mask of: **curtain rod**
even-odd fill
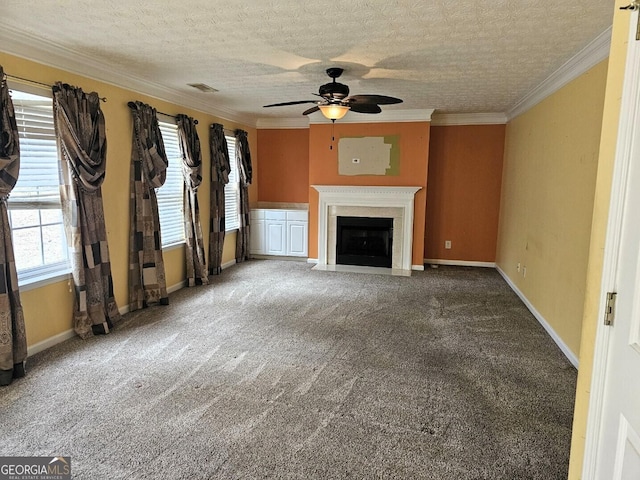
[[[177,116],[158,111],[156,111],[158,115],[159,114],[177,119]],[[194,124],[198,125],[197,124],[199,123],[197,119],[194,119]]]
[[[169,114],[156,110],[156,113],[162,115],[176,119],[177,119],[177,116],[175,115]],[[130,109],[134,109],[136,108],[135,103],[136,102],[128,102],[128,105]],[[194,124],[198,125],[197,124],[199,123],[197,119],[194,119]]]
[[[31,84],[44,87],[51,89],[53,88],[53,86],[49,84],[29,79],[9,74],[5,73],[5,77],[12,80],[25,82]],[[105,97],[99,97],[99,100],[103,102],[107,102],[107,98]]]

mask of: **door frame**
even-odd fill
[[[583,480],[595,480],[597,453],[603,418],[611,328],[604,325],[604,316],[607,291],[616,291],[616,282],[622,227],[624,202],[626,195],[626,182],[632,158],[633,141],[640,142],[640,135],[634,136],[634,123],[640,124],[640,41],[636,41],[635,37],[638,14],[637,10],[631,12],[628,46],[625,69],[618,133],[614,163],[609,212],[606,235],[595,344],[586,434],[585,449],[583,460]]]

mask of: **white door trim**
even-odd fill
[[[619,127],[614,165],[608,222],[605,245],[600,300],[598,312],[593,368],[587,423],[585,450],[583,461],[583,480],[596,480],[597,452],[602,423],[610,332],[611,328],[605,326],[603,321],[605,305],[606,292],[616,290],[617,263],[620,246],[623,210],[626,193],[626,182],[632,157],[632,143],[634,139],[634,124],[640,121],[640,43],[634,39],[638,20],[638,11],[631,12],[628,48],[625,70]]]

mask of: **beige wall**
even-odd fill
[[[589,244],[607,66],[605,60],[525,113],[510,121],[507,125],[497,255],[497,264],[549,324],[569,349],[578,357],[579,352]],[[517,271],[517,263],[521,263],[521,271]]]
[[[241,128],[247,131],[255,170],[257,166],[257,137],[255,129],[124,89],[57,69],[49,67],[0,52],[0,62],[7,74],[49,84],[61,81],[81,87],[86,91],[96,91],[102,97],[107,97],[107,102],[102,104],[106,122],[108,148],[106,178],[102,188],[104,200],[105,215],[116,301],[120,308],[127,306],[128,289],[129,197],[129,185],[132,125],[128,102],[138,100],[148,103],[158,110],[171,115],[182,113],[192,116],[199,121],[198,129],[203,153],[203,182],[198,192],[202,225],[206,246],[209,238],[210,158],[208,143],[208,128],[211,123],[218,122],[230,129]],[[66,280],[22,293],[28,344],[33,345],[72,328],[72,308],[73,298]],[[180,283],[185,279],[184,247],[165,252],[165,266],[168,288]],[[232,260],[235,255],[235,234],[227,235],[223,255],[223,263]],[[249,193],[252,202],[257,200],[257,180],[255,177]]]
[[[578,374],[569,473],[569,480],[578,480],[582,478],[582,471],[589,400],[597,325],[600,320],[598,314],[601,297],[601,283],[604,249],[611,191],[611,183],[615,153],[628,39],[630,13],[618,9],[628,4],[628,0],[616,0],[606,88],[593,213],[586,285],[580,354],[580,368]]]

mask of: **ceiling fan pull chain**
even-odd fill
[[[332,124],[331,141],[330,150],[333,150],[333,145],[335,140],[334,133],[335,123],[335,119],[332,119]]]

